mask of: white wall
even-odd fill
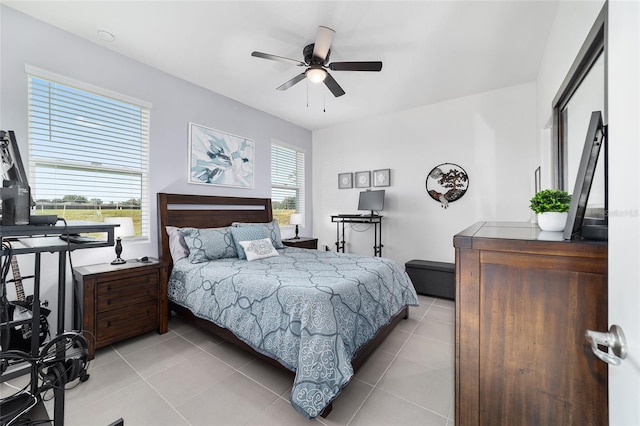
[[[150,165],[151,234],[150,241],[124,244],[123,257],[132,258],[144,255],[157,256],[157,229],[155,198],[157,192],[170,192],[227,196],[270,197],[270,142],[275,139],[306,150],[307,183],[308,193],[306,222],[308,227],[300,232],[305,236],[313,227],[311,174],[312,166],[311,132],[307,130],[162,72],[34,19],[0,4],[0,59],[0,129],[15,130],[26,167],[28,162],[27,77],[24,70],[27,64],[140,99],[151,102]],[[255,189],[244,189],[188,184],[188,122],[193,122],[254,139],[256,146]],[[55,304],[56,298],[56,281],[57,261],[54,255],[44,255],[43,260],[43,297]],[[73,255],[74,266],[111,261],[114,256],[112,248],[75,251]],[[21,256],[20,263],[25,272],[29,270],[30,256]],[[71,314],[69,290],[67,301],[67,325]]]
[[[336,228],[330,221],[330,214],[356,213],[359,189],[337,189],[338,173],[391,168],[391,186],[387,188],[383,224],[383,255],[402,263],[412,259],[454,262],[453,235],[480,220],[511,220],[530,221],[531,215],[528,207],[533,191],[533,176],[536,165],[535,82],[448,101],[313,132],[314,166],[314,235],[319,238],[319,243],[335,250]],[[426,193],[425,180],[431,169],[442,163],[454,163],[465,169],[470,179],[469,188],[464,197],[454,202],[445,210]],[[373,254],[373,229],[361,232],[368,225],[358,225],[347,233],[347,252],[363,254]]]

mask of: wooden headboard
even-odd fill
[[[247,198],[158,193],[157,198],[159,258],[171,262],[171,257],[169,249],[169,238],[165,226],[204,228],[214,228],[228,226],[235,222],[269,222],[273,219],[271,201],[267,198]]]

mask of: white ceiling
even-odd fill
[[[54,1],[3,1],[10,7],[161,70],[311,130],[527,82],[534,82],[557,7],[557,1],[230,1]],[[329,61],[383,61],[381,73],[330,71],[347,94],[335,99],[325,86],[302,81],[285,92],[274,89],[302,71],[296,66],[250,56],[254,50],[300,60],[304,46],[314,41],[318,25],[328,26],[336,31]],[[96,33],[101,29],[114,33],[115,41],[106,44]]]

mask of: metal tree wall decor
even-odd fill
[[[442,208],[448,208],[449,203],[460,199],[467,191],[469,183],[469,178],[465,170],[461,167],[455,164],[449,163],[443,163],[433,168],[429,173],[426,180],[426,189],[430,197],[441,203]]]

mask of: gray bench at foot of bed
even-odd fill
[[[410,260],[405,265],[406,271],[412,281],[417,293],[454,300],[455,298],[455,264],[422,260]]]

